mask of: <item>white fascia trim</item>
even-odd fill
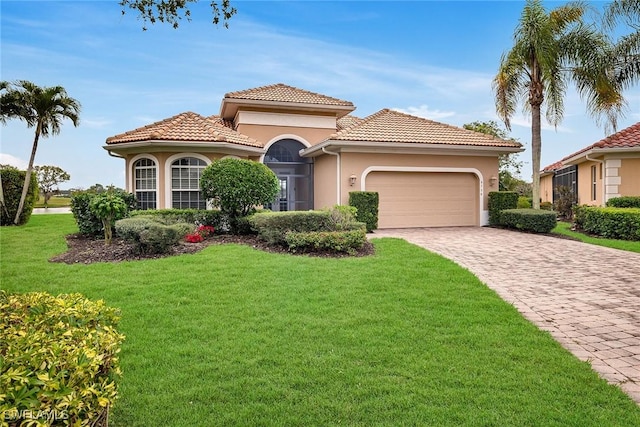
[[[571,157],[563,161],[563,164],[568,165],[574,165],[589,160],[594,161],[593,156],[601,156],[609,154],[636,154],[640,156],[640,147],[627,147],[625,148],[607,148],[601,149],[595,148]]]
[[[151,154],[147,153],[139,154],[128,161],[126,165],[129,177],[126,190],[131,193],[135,193],[136,190],[134,182],[135,176],[135,170],[133,166],[137,160],[144,158],[148,158],[154,161],[156,166],[156,201],[159,202],[159,170],[160,166],[159,162],[157,158]]]
[[[353,105],[314,104],[308,103],[272,101],[234,98],[224,98],[222,101],[219,115],[222,117],[227,117],[230,115],[225,115],[228,111],[235,116],[236,113],[240,106],[275,108],[293,110],[323,111],[332,112],[338,112],[337,117],[341,117],[355,110]]]
[[[343,152],[384,152],[388,153],[393,152],[401,152],[411,154],[423,153],[437,155],[467,155],[471,154],[478,155],[495,155],[503,153],[515,153],[524,151],[523,147],[502,147],[443,144],[408,143],[386,142],[346,141],[325,141],[304,151],[303,155],[306,156],[319,154],[323,147],[333,147]]]
[[[243,124],[266,126],[280,126],[293,127],[310,128],[331,129],[335,130],[336,126],[336,116],[330,116],[303,114],[277,113],[271,112],[249,111],[239,110],[236,114],[234,121],[236,127]]]
[[[290,139],[295,140],[303,144],[306,148],[300,150],[300,154],[301,153],[312,145],[305,139],[297,135],[293,134],[282,134],[273,138],[266,143],[263,150],[264,150],[260,158],[260,162],[264,164],[264,158],[269,148],[274,144],[284,139]]]
[[[441,167],[414,167],[392,166],[370,166],[363,171],[361,175],[360,182],[361,191],[366,191],[366,177],[373,172],[420,172],[427,173],[431,172],[440,173],[474,173],[478,178],[479,182],[479,186],[478,190],[479,194],[479,222],[481,226],[488,225],[488,212],[483,210],[484,192],[484,183],[483,176],[480,170],[473,168]]]
[[[211,160],[205,156],[199,153],[181,152],[182,153],[177,153],[169,157],[165,162],[164,168],[165,172],[165,204],[164,208],[171,208],[171,202],[172,198],[171,195],[172,191],[171,180],[171,165],[175,160],[186,157],[192,157],[197,158],[204,161],[207,165],[211,164]]]

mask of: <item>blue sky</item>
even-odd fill
[[[1,1],[1,80],[27,79],[41,86],[61,85],[82,104],[81,123],[76,129],[67,121],[60,135],[41,140],[35,164],[60,166],[71,174],[72,180],[61,187],[87,187],[96,183],[124,186],[124,161],[110,157],[103,148],[106,138],[189,110],[205,115],[217,114],[224,93],[275,83],[283,83],[354,102],[357,116],[364,117],[383,108],[392,108],[457,126],[474,121],[497,120],[491,86],[501,54],[512,46],[512,35],[524,3],[520,1],[290,1],[231,1],[239,13],[231,19],[229,29],[211,24],[208,0],[192,7],[192,22],[183,21],[178,30],[162,24],[149,25],[147,32],[133,13],[122,15],[117,0],[101,1]],[[606,132],[587,116],[584,105],[572,90],[565,100],[565,118],[557,130],[544,126],[542,164],[550,164],[604,137]],[[21,122],[14,121],[1,128],[0,162],[25,167],[30,153],[34,133]],[[525,115],[513,118],[511,135],[525,144],[523,178],[530,179],[530,127]],[[626,93],[630,109],[619,125],[619,130],[640,120],[640,86]],[[545,2],[549,9],[562,3]]]

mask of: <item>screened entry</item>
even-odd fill
[[[264,162],[278,177],[280,191],[276,199],[266,207],[274,211],[308,210],[313,209],[313,164],[312,159],[304,158],[299,155],[299,151],[306,147],[294,139],[283,139],[271,145],[264,157]]]

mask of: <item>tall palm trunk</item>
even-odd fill
[[[531,106],[532,112],[532,166],[533,170],[532,179],[532,209],[540,209],[540,173],[541,151],[541,109],[540,104],[535,104]]]
[[[35,134],[34,141],[30,158],[27,170],[25,176],[25,180],[20,201],[18,207],[14,221],[16,225],[19,223],[19,219],[22,213],[26,199],[31,180],[31,176],[38,143],[41,132],[42,124],[40,119],[37,124]]]

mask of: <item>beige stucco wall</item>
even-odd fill
[[[542,202],[548,202],[553,203],[553,174],[548,175],[540,177],[540,193]]]
[[[497,156],[460,156],[413,154],[391,154],[341,153],[341,204],[348,204],[349,191],[356,191],[361,189],[361,181],[363,172],[368,168],[374,166],[421,167],[446,168],[460,168],[477,169],[483,178],[482,199],[482,206],[485,211],[488,207],[488,192],[497,191],[498,187],[497,180],[494,187],[490,187],[490,177],[498,177],[498,161]],[[349,178],[352,174],[358,177],[353,188],[350,184]],[[319,183],[315,183],[316,189]],[[315,206],[321,208],[326,206]]]
[[[329,155],[323,155],[314,158],[314,209],[318,209],[335,205],[337,202],[337,156]]]
[[[640,196],[640,158],[623,158],[621,161],[621,166],[619,170],[619,174],[621,178],[619,188],[620,195],[625,196]]]
[[[302,138],[312,146],[328,138],[333,133],[335,133],[335,129],[307,128],[284,126],[272,126],[260,125],[242,124],[238,126],[237,131],[241,133],[257,140],[263,144],[267,144],[275,138],[285,135],[294,135]],[[294,139],[300,139],[294,137]]]
[[[599,162],[587,161],[578,165],[578,203],[580,204],[596,206],[602,204],[603,192],[603,180],[602,167]],[[592,197],[592,179],[591,170],[592,166],[596,166],[596,196],[595,201]]]

